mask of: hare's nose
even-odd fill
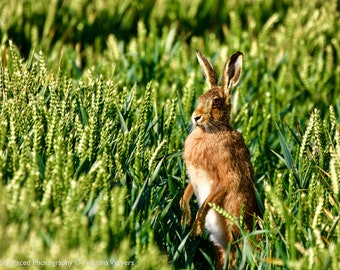
[[[200,116],[202,115],[198,115],[193,117],[194,123],[198,123],[202,117]]]

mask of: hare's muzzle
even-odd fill
[[[197,126],[202,125],[202,117],[201,115],[193,114],[192,116],[192,120],[193,124]]]

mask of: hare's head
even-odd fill
[[[193,124],[209,132],[212,132],[226,127],[230,127],[231,94],[231,90],[238,82],[242,71],[243,55],[241,52],[237,52],[228,59],[225,64],[222,76],[222,86],[218,86],[218,78],[215,70],[209,61],[197,50],[196,53],[198,60],[210,89],[205,93],[199,97],[197,106],[192,116],[192,120]]]

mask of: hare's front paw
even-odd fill
[[[188,227],[190,225],[191,221],[191,213],[190,208],[188,204],[188,202],[187,204],[183,198],[180,201],[180,206],[182,211],[181,220],[181,225],[182,227],[185,222],[185,226]]]
[[[196,218],[192,226],[191,233],[190,235],[195,237],[201,235],[203,232],[204,231],[205,219],[201,219],[197,217]]]

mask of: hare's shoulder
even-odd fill
[[[234,129],[230,130],[221,131],[213,133],[207,133],[203,131],[199,128],[195,128],[193,132],[187,137],[185,144],[185,151],[195,151],[195,149],[203,151],[210,152],[208,150],[216,149],[222,149],[227,150],[224,148],[246,148],[244,140],[241,133]]]
[[[194,178],[194,171],[198,169],[205,171],[209,178],[221,181],[237,181],[245,177],[252,178],[252,168],[249,151],[245,144],[243,137],[238,131],[234,130],[225,131],[214,134],[204,133],[194,130],[186,139],[183,157],[187,165],[191,167],[189,171],[188,170],[190,179]],[[195,175],[199,179],[204,177],[198,177]]]

